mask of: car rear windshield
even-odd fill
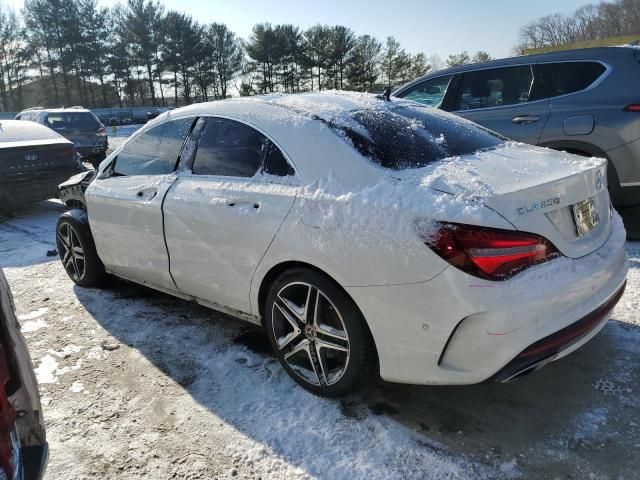
[[[59,128],[73,129],[94,130],[100,128],[101,124],[93,114],[89,112],[64,112],[62,113],[52,113],[46,116],[46,125],[53,129],[61,129]]]
[[[506,141],[506,139],[475,124],[440,112],[436,112],[428,107],[418,107],[399,106],[394,108],[367,109],[352,111],[346,121],[329,121],[329,125],[338,133],[347,137],[361,154],[386,168],[397,170],[422,167],[441,159],[470,154],[477,151],[494,148]]]

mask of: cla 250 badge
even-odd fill
[[[557,197],[550,198],[539,202],[535,202],[530,205],[523,206],[516,209],[518,215],[523,215],[532,212],[532,211],[544,209],[560,203],[560,197],[556,196]]]

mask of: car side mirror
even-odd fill
[[[110,177],[114,175],[115,171],[115,165],[117,157],[115,157],[112,159],[98,172],[97,179],[105,179]]]

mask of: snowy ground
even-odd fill
[[[223,315],[147,289],[116,281],[101,290],[74,287],[56,257],[46,256],[54,247],[54,224],[63,206],[50,200],[0,224],[0,262],[12,287],[24,334],[29,345],[40,382],[51,452],[47,479],[126,478],[249,478],[256,479],[303,478],[399,478],[636,478],[640,463],[640,398],[640,242],[627,243],[631,265],[628,288],[607,327],[595,339],[574,354],[512,384],[438,388],[379,384],[358,395],[341,401],[321,400],[296,387],[268,351],[267,340],[259,331]]]
[[[640,242],[627,243],[631,266],[628,287],[608,326],[594,340],[574,354],[512,384],[445,388],[403,386],[379,383],[359,395],[340,401],[321,400],[296,387],[268,351],[268,342],[260,331],[225,316],[147,289],[116,281],[101,290],[74,287],[55,256],[46,255],[55,248],[54,225],[63,206],[48,200],[0,224],[0,262],[13,290],[23,331],[29,345],[40,382],[51,453],[47,479],[122,478],[274,478],[399,478],[636,478],[640,463],[640,312]]]

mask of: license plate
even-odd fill
[[[584,201],[574,204],[572,208],[578,236],[582,236],[589,232],[599,224],[599,216],[597,212],[595,200],[593,197]]]

